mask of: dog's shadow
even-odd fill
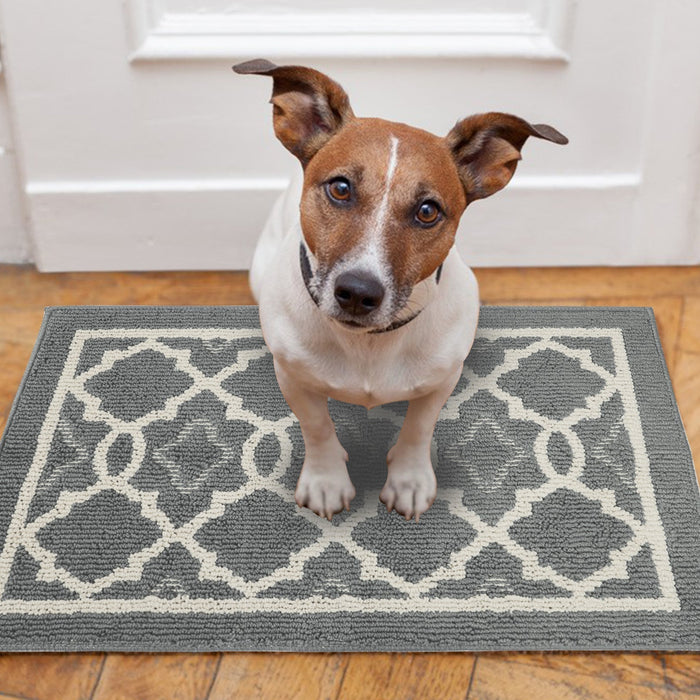
[[[352,501],[351,512],[363,507],[369,494],[370,501],[375,502],[387,478],[387,453],[395,443],[402,426],[408,405],[407,401],[385,404],[368,410],[361,406],[329,399],[328,406],[340,442],[348,453],[348,473],[356,491],[356,496]],[[305,450],[299,424],[295,422],[288,430],[292,439],[293,449],[290,463],[280,479],[293,493],[302,468]],[[340,514],[333,517],[342,520],[344,516]]]
[[[364,501],[364,493],[381,490],[387,476],[387,453],[396,441],[403,422],[408,403],[407,401],[391,403],[369,409],[353,404],[329,399],[329,411],[334,422],[339,440],[348,453],[348,469],[349,475],[356,489],[358,499]]]

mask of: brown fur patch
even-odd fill
[[[314,69],[302,66],[278,66],[264,59],[255,59],[232,67],[237,73],[265,75],[273,78],[273,88],[271,100],[273,107],[273,122],[275,134],[285,147],[305,165],[336,131],[354,117],[347,94],[339,84],[324,74]]]
[[[387,217],[381,234],[397,287],[411,286],[430,275],[445,258],[453,242],[459,219],[466,205],[466,198],[451,152],[443,139],[425,131],[400,123],[377,119],[356,119],[351,121],[330,140],[311,160],[306,167],[301,205],[301,224],[307,244],[322,266],[329,268],[351,252],[371,230],[385,190],[392,135],[398,139],[397,162],[390,188]],[[328,200],[322,184],[335,176],[347,177],[354,187],[354,200],[349,206],[337,206]],[[415,212],[424,199],[435,199],[444,213],[444,218],[432,228],[425,228],[415,222]]]
[[[469,202],[490,196],[507,185],[515,171],[518,162],[521,158],[520,152],[526,140],[531,136],[551,141],[560,144],[565,144],[569,140],[552,127],[544,124],[533,125],[514,115],[497,112],[491,112],[471,116],[459,121],[446,137],[446,142],[453,154]]]

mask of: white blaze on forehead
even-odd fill
[[[389,203],[391,186],[396,169],[398,158],[398,149],[399,139],[391,134],[389,144],[389,154],[382,197],[374,216],[362,242],[359,247],[357,255],[352,262],[353,266],[373,270],[386,287],[390,286],[391,276],[391,269],[386,257],[385,247],[382,243],[382,237],[389,211]]]
[[[372,233],[375,235],[380,234],[384,226],[388,210],[389,197],[391,184],[397,164],[398,138],[392,135],[390,138],[391,147],[389,160],[383,195],[381,203],[377,211],[375,222]]]

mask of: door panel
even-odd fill
[[[550,123],[571,138],[566,148],[530,139],[513,181],[503,192],[472,205],[463,218],[457,244],[473,265],[546,265],[690,263],[700,260],[697,225],[691,213],[698,186],[699,99],[677,85],[700,85],[700,44],[687,36],[700,21],[700,3],[653,0],[590,0],[578,3],[566,0],[434,0],[427,15],[424,2],[391,0],[380,5],[364,0],[331,11],[323,0],[117,0],[46,3],[39,0],[0,0],[5,64],[38,265],[43,270],[247,268],[261,226],[274,199],[298,164],[275,139],[271,128],[270,79],[232,74],[231,63],[262,55],[278,62],[306,63],[330,74],[347,89],[356,114],[403,121],[443,135],[466,114],[491,110],[510,111],[534,122]],[[659,235],[664,211],[671,211],[670,229]],[[672,119],[663,109],[673,104]]]
[[[28,261],[30,257],[29,244],[23,214],[23,199],[17,169],[17,160],[12,137],[9,108],[2,69],[0,64],[0,262],[19,263]]]

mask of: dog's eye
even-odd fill
[[[344,178],[337,178],[326,184],[326,190],[329,197],[333,200],[341,202],[346,202],[351,198],[352,190],[349,181]]]
[[[426,200],[421,204],[416,213],[416,218],[420,224],[429,226],[436,223],[438,221],[441,212],[439,206],[433,200]]]

